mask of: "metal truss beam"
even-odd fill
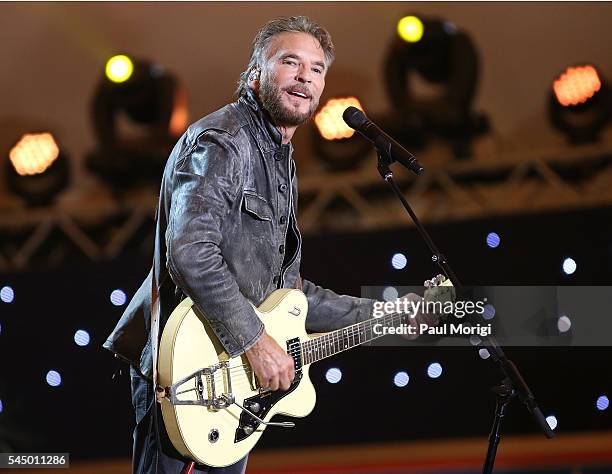
[[[418,178],[395,166],[395,179],[424,223],[433,223],[518,214],[597,207],[612,204],[612,143],[559,149],[542,152],[507,154],[485,160],[453,161],[429,165],[426,159],[421,160],[427,170]],[[149,190],[124,198],[111,199],[93,196],[77,206],[56,205],[50,208],[33,210],[23,208],[0,211],[0,271],[5,272],[25,269],[33,265],[61,264],[76,254],[94,262],[112,259],[135,247],[148,254],[152,241],[157,197]],[[412,225],[401,206],[377,173],[375,157],[371,156],[358,170],[339,173],[320,172],[300,177],[300,228],[305,235],[314,233],[367,231]]]

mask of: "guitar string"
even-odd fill
[[[316,356],[313,360],[305,363],[308,364],[313,363],[348,349],[380,337],[379,335],[366,336],[364,341],[355,342],[354,338],[359,335],[364,334],[365,330],[372,331],[374,324],[385,322],[396,323],[395,318],[399,318],[399,322],[407,316],[407,313],[393,313],[380,318],[373,318],[356,324],[300,343],[300,346],[286,352],[290,355],[306,354],[306,349],[309,349],[308,356]],[[240,370],[250,367],[250,364],[243,364],[230,367],[230,371],[237,369]],[[344,342],[345,344],[340,349],[336,349],[335,343]],[[354,343],[345,343],[352,337]],[[323,353],[319,358],[319,350]],[[331,349],[331,353],[326,353]]]
[[[287,354],[294,357],[301,356],[303,366],[308,365],[328,357],[378,338],[383,335],[373,335],[373,325],[379,323],[396,323],[395,319],[399,318],[399,324],[411,313],[402,311],[401,313],[391,313],[380,318],[374,318],[358,323],[300,343],[297,347],[290,349]],[[229,367],[229,376],[236,375],[237,371],[243,372],[252,379],[253,373],[252,367],[248,363]],[[211,384],[217,385],[217,378],[221,377],[221,382],[225,381],[224,370],[212,374]],[[232,383],[232,389],[242,387],[244,383]],[[197,386],[183,392],[197,390]],[[251,382],[247,380],[247,386],[251,387]],[[361,341],[362,334],[366,338]],[[357,335],[359,340],[354,341]],[[369,336],[365,331],[369,331]]]
[[[295,356],[301,355],[305,366],[335,354],[372,340],[380,336],[374,336],[371,331],[373,328],[372,323],[383,321],[394,323],[396,318],[404,319],[407,313],[393,313],[381,318],[367,320],[345,328],[331,332],[322,336],[302,342],[299,346],[295,347],[288,351],[288,355]],[[252,377],[252,367],[248,364],[237,365],[230,367],[230,375],[236,375],[236,371],[245,372],[247,376]],[[213,379],[210,383],[217,383],[224,380],[225,375],[223,369],[213,375]],[[362,336],[365,336],[362,342]],[[368,336],[367,331],[370,332]]]
[[[373,327],[372,324],[386,322],[395,323],[395,318],[399,317],[400,321],[410,314],[409,312],[402,312],[398,313],[391,313],[379,318],[372,318],[361,322],[300,343],[299,347],[288,351],[288,355],[296,356],[301,354],[303,365],[308,365],[318,361],[375,339],[383,335],[371,335],[368,340],[367,334],[364,342],[359,339],[356,343],[353,337],[363,335],[366,329],[372,331]],[[240,371],[253,372],[249,363],[235,366],[229,368],[230,376],[232,371]],[[344,345],[336,349],[336,343],[344,343]],[[352,345],[348,340],[352,337],[353,338]]]
[[[297,356],[301,354],[303,359],[310,359],[302,365],[308,365],[343,351],[380,337],[382,335],[373,335],[372,331],[374,322],[387,322],[396,323],[395,319],[399,318],[399,322],[407,316],[407,313],[392,313],[380,318],[370,319],[353,325],[306,341],[288,351],[288,355]],[[230,377],[238,372],[243,372],[250,378],[252,378],[252,368],[248,363],[236,366],[229,367]],[[209,381],[212,384],[224,384],[225,380],[225,370],[221,370],[213,374],[213,379]],[[246,387],[251,388],[253,383],[249,380],[231,383],[233,389],[243,389]],[[185,392],[197,390],[197,386],[186,390]],[[336,343],[343,343],[338,349]],[[361,335],[365,336],[365,340],[361,341]],[[354,340],[357,335],[359,338],[357,342]],[[365,331],[370,331],[370,337]],[[354,338],[351,344],[350,338]]]
[[[319,337],[302,342],[299,347],[294,348],[287,353],[290,355],[299,355],[301,351],[304,355],[309,351],[306,357],[316,356],[312,361],[306,362],[308,364],[318,361],[342,351],[370,341],[380,336],[377,335],[368,337],[366,334],[366,340],[355,342],[355,337],[364,334],[366,330],[370,331],[373,329],[372,322],[390,319],[392,323],[396,317],[402,318],[407,314],[403,313],[394,313],[384,317],[365,321],[349,327],[341,329]],[[250,367],[249,363],[236,366],[230,367],[230,371],[237,369],[241,370],[246,367]],[[345,343],[340,348],[336,349],[336,343]],[[352,345],[346,341],[352,337],[353,339]]]

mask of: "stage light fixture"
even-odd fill
[[[13,192],[25,200],[29,205],[38,206],[50,204],[57,195],[69,185],[70,171],[67,157],[50,131],[25,133],[17,140],[8,153],[9,158],[6,162],[6,177],[7,187]]]
[[[158,184],[169,154],[180,135],[186,130],[188,123],[188,114],[186,94],[176,77],[161,66],[145,60],[130,59],[127,55],[116,55],[108,61],[94,95],[92,111],[94,129],[97,140],[97,148],[86,157],[87,168],[107,181],[118,191],[148,183]]]
[[[343,98],[333,98],[327,101],[321,109],[315,116],[315,123],[319,132],[324,139],[329,140],[337,140],[349,138],[353,136],[355,131],[345,123],[342,117],[343,113],[347,107],[352,106],[357,108],[363,111],[363,107],[356,97],[347,97]]]
[[[590,64],[584,64],[567,67],[553,82],[550,93],[549,102],[549,115],[552,125],[567,136],[569,143],[576,144],[594,142],[598,140],[601,130],[607,126],[610,120],[612,103],[609,87],[595,66]]]
[[[42,173],[59,157],[59,149],[51,133],[25,134],[13,148],[9,151],[9,157],[15,169],[19,175],[33,175]]]
[[[397,32],[401,39],[407,42],[411,43],[415,43],[421,40],[423,36],[424,30],[424,26],[422,21],[418,17],[413,15],[408,15],[410,16],[405,16],[398,21],[397,28]]]
[[[475,45],[467,33],[458,29],[454,24],[439,19],[418,17],[414,15],[409,15],[400,20],[385,62],[385,83],[390,102],[394,108],[391,119],[399,129],[404,129],[404,144],[413,148],[421,146],[431,138],[438,137],[449,143],[456,158],[468,158],[471,153],[471,143],[474,138],[489,130],[488,117],[472,110],[479,74],[479,58]],[[400,24],[402,29],[406,34],[400,34]]]
[[[361,103],[355,96],[330,98],[315,116],[314,121],[315,136],[313,137],[314,147],[318,155],[330,170],[344,170],[356,167],[371,151],[371,145],[344,122],[342,115],[346,108],[350,106],[363,110]]]
[[[111,82],[119,83],[127,81],[132,75],[134,68],[132,60],[127,55],[117,55],[112,57],[107,61],[105,69],[106,76]]]
[[[598,74],[595,68],[589,64],[585,66],[570,67],[557,79],[553,82],[553,90],[557,99],[562,106],[571,106],[578,105],[585,102],[601,89],[601,82]]]

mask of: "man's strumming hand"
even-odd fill
[[[245,353],[256,376],[261,387],[273,390],[288,390],[295,376],[294,364],[294,360],[279,346],[277,342],[264,331],[264,332],[257,342],[249,349]]]

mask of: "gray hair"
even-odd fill
[[[262,66],[265,62],[267,53],[273,37],[278,34],[285,32],[299,32],[308,34],[317,39],[324,52],[326,64],[326,69],[331,65],[335,57],[334,47],[331,36],[327,30],[316,22],[305,16],[280,17],[269,22],[258,31],[253,41],[251,56],[247,68],[240,75],[236,92],[236,97],[241,97],[245,95],[249,89],[248,85],[249,77],[253,70]]]

